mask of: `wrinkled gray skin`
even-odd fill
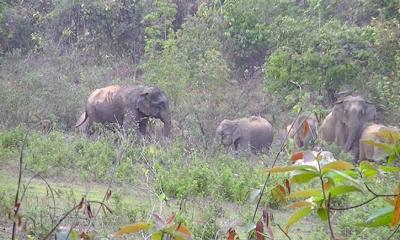
[[[385,139],[376,134],[380,131],[385,130],[394,131],[399,132],[399,129],[394,127],[390,127],[379,124],[371,124],[373,125],[366,126],[363,131],[360,138],[359,145],[359,159],[360,161],[365,160],[379,162],[385,159],[387,156],[383,149],[377,148],[376,146],[363,142],[366,140],[371,140],[378,143],[385,143]]]
[[[290,124],[286,127],[286,133],[289,133],[287,137],[294,139],[294,143],[296,148],[302,148],[307,149],[309,146],[311,144],[316,140],[317,136],[317,121],[315,117],[314,116],[307,113],[302,113],[301,115]],[[309,127],[307,131],[305,131],[305,122],[307,122],[308,126]]]
[[[149,117],[160,119],[164,123],[163,135],[168,137],[171,127],[171,117],[169,109],[169,103],[167,97],[159,88],[139,85],[137,86],[129,86],[123,87],[114,85],[98,89],[95,90],[89,97],[86,104],[85,116],[82,122],[76,123],[76,129],[87,124],[87,128],[91,127],[93,123],[116,124],[124,129],[128,129],[130,127],[137,126],[140,134],[145,135]]]
[[[216,131],[217,136],[220,138],[220,142],[227,148],[232,147],[236,153],[239,151],[249,152],[254,153],[258,153],[264,150],[269,150],[272,143],[273,137],[273,130],[271,125],[268,121],[263,118],[255,116],[233,120],[226,119],[221,122]]]
[[[321,139],[327,142],[334,143],[342,148],[346,152],[351,152],[355,161],[358,159],[359,151],[359,141],[364,123],[375,120],[376,113],[376,109],[375,105],[365,100],[359,96],[346,96],[343,100],[336,102],[332,111],[324,120],[320,128]]]

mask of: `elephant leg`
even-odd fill
[[[148,118],[143,118],[139,121],[138,126],[139,124],[139,133],[143,136],[147,135],[146,134],[146,131],[148,122]]]
[[[338,122],[336,125],[335,130],[335,141],[336,145],[342,148],[343,149],[346,142],[347,136],[347,131],[348,131],[343,123]]]
[[[359,147],[359,161],[366,160],[366,156],[365,152],[366,150],[364,149],[364,145],[360,140]]]
[[[351,153],[353,158],[353,162],[356,164],[362,159],[359,159],[359,151],[360,149],[358,144],[354,144],[351,150]]]

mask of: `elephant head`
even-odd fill
[[[342,146],[345,151],[349,151],[354,144],[358,144],[358,140],[362,131],[362,127],[366,122],[374,120],[376,113],[376,107],[371,103],[365,100],[359,96],[347,96],[343,100],[336,102],[333,111],[333,116],[339,124],[342,124],[346,132],[346,136],[345,141],[343,146]]]
[[[169,104],[168,99],[164,93],[160,89],[156,87],[145,87],[139,97],[137,101],[136,107],[139,112],[145,117],[152,117],[160,119],[164,123],[164,127],[163,132],[164,136],[169,136],[171,128],[171,115],[169,109]]]
[[[233,120],[224,119],[220,124],[217,129],[216,131],[218,136],[220,136],[221,143],[226,147],[231,146],[231,145],[236,143],[241,136],[241,132],[237,121]]]

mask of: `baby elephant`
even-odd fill
[[[399,129],[398,129],[394,127],[390,127],[379,124],[373,124],[364,128],[363,132],[362,132],[359,144],[359,161],[366,160],[372,161],[379,162],[385,159],[386,155],[383,149],[378,148],[372,145],[365,142],[367,140],[371,140],[378,143],[386,143],[385,139],[380,136],[377,133],[382,130],[385,130],[399,132]]]
[[[255,153],[261,152],[264,150],[269,150],[273,140],[273,130],[271,124],[265,119],[261,117],[256,116],[252,116],[247,118],[242,118],[234,120],[230,120],[226,119],[221,122],[216,131],[218,137],[220,137],[221,143],[227,148],[232,146],[236,153],[238,150]]]

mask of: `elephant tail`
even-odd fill
[[[87,121],[88,117],[87,111],[86,113],[85,111],[85,116],[83,120],[82,121],[77,123],[75,126],[75,128],[79,128],[81,126]]]

